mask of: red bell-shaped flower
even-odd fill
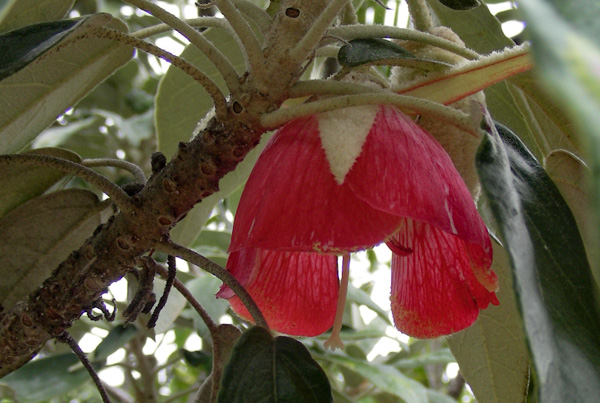
[[[498,281],[491,269],[492,249],[487,230],[477,211],[469,192],[447,154],[436,141],[399,110],[391,106],[364,106],[313,115],[289,122],[276,133],[261,155],[248,181],[237,211],[227,267],[251,293],[273,329],[296,335],[317,334],[332,325],[337,293],[337,275],[334,255],[365,249],[386,241],[394,253],[392,264],[392,309],[396,326],[405,333],[417,337],[434,337],[459,331],[472,324],[481,309],[498,302],[494,293]],[[233,309],[245,317],[249,317],[238,300],[232,300]],[[217,296],[228,298],[233,296],[225,285]]]

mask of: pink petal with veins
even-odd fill
[[[257,304],[271,329],[290,335],[313,336],[321,334],[328,330],[334,322],[338,293],[337,257],[332,255],[296,252],[276,252],[260,250],[249,251],[243,250],[231,253],[226,268],[240,280]],[[223,286],[216,296],[228,298],[233,310],[244,319],[251,320],[250,314],[237,296],[233,296],[228,287]]]
[[[407,116],[392,106],[380,106],[380,110],[359,157],[346,177],[346,181],[356,196],[374,208],[387,213],[428,223],[446,232],[458,235],[466,241],[480,245],[486,254],[492,249],[486,228],[476,209],[470,193],[446,152],[434,138],[417,125]]]
[[[440,230],[426,223],[407,220],[400,231],[393,240],[406,248],[412,249],[413,253],[407,256],[392,255],[392,284],[391,307],[396,327],[401,331],[414,337],[423,338],[432,338],[457,332],[469,326],[476,320],[480,310],[485,308],[491,303],[498,306],[498,301],[493,291],[490,291],[476,279],[473,269],[482,265],[488,270],[490,256],[479,255],[480,247],[469,243],[458,237]],[[490,269],[488,278],[497,288],[497,279]],[[477,253],[469,253],[473,248]]]
[[[400,218],[373,208],[366,202],[357,198],[346,184],[339,185],[332,174],[319,137],[317,120],[315,115],[291,121],[277,132],[258,160],[247,183],[238,207],[230,250],[235,251],[245,248],[256,248],[274,250],[315,251],[332,253],[365,249],[379,243],[393,234],[399,226]],[[397,194],[397,188],[387,190]]]

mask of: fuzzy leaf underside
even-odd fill
[[[597,336],[600,332],[600,323],[594,299],[594,282],[580,235],[572,214],[558,190],[541,166],[518,138],[504,126],[497,125],[498,130],[490,128],[481,145],[477,155],[477,166],[483,187],[510,257],[519,305],[524,321],[536,377],[539,397],[543,402],[562,402],[566,401],[593,402],[600,394],[600,343]]]

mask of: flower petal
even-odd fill
[[[396,327],[401,331],[414,337],[423,338],[432,338],[457,332],[469,326],[476,320],[480,310],[485,308],[491,303],[498,306],[498,301],[493,291],[489,291],[476,278],[472,268],[487,264],[484,270],[488,270],[490,281],[493,277],[497,288],[497,281],[487,262],[491,260],[491,255],[485,257],[481,254],[479,245],[470,244],[459,238],[425,223],[407,220],[398,234],[394,236],[394,241],[406,248],[412,249],[413,253],[407,256],[392,255],[392,284],[391,307]]]
[[[407,116],[392,106],[380,106],[380,110],[363,148],[363,151],[346,177],[346,182],[352,189],[356,196],[374,208],[391,214],[428,223],[449,233],[458,235],[464,240],[481,245],[487,254],[491,246],[486,228],[477,211],[469,191],[454,166],[449,156],[436,140],[417,125]]]
[[[331,255],[295,252],[277,252],[261,250],[243,250],[231,253],[226,269],[234,273],[244,273],[239,279],[260,308],[271,329],[291,335],[314,336],[321,334],[331,328],[335,318],[338,291],[337,256]],[[229,296],[228,287],[222,287],[217,296],[228,298],[233,310],[244,319],[251,320],[250,314],[237,296]]]
[[[246,185],[237,211],[230,250],[235,251],[245,248],[255,248],[275,250],[339,252],[361,250],[379,243],[393,234],[399,226],[400,218],[373,208],[364,201],[358,199],[346,184],[339,185],[332,174],[319,137],[317,117],[311,116],[290,122],[276,133],[259,158]]]

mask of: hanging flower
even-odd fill
[[[478,214],[469,192],[446,153],[434,139],[399,110],[391,106],[362,106],[313,115],[289,122],[276,133],[261,155],[248,181],[237,211],[227,267],[250,292],[273,329],[293,335],[316,335],[329,329],[334,321],[338,291],[336,255],[363,250],[385,241],[393,252],[391,305],[396,327],[405,333],[419,338],[428,338],[456,332],[472,324],[481,309],[498,302],[494,292],[497,287],[496,274],[491,270],[492,248],[486,227]],[[233,309],[246,319],[249,314],[227,286],[223,286],[217,296],[230,299]]]

